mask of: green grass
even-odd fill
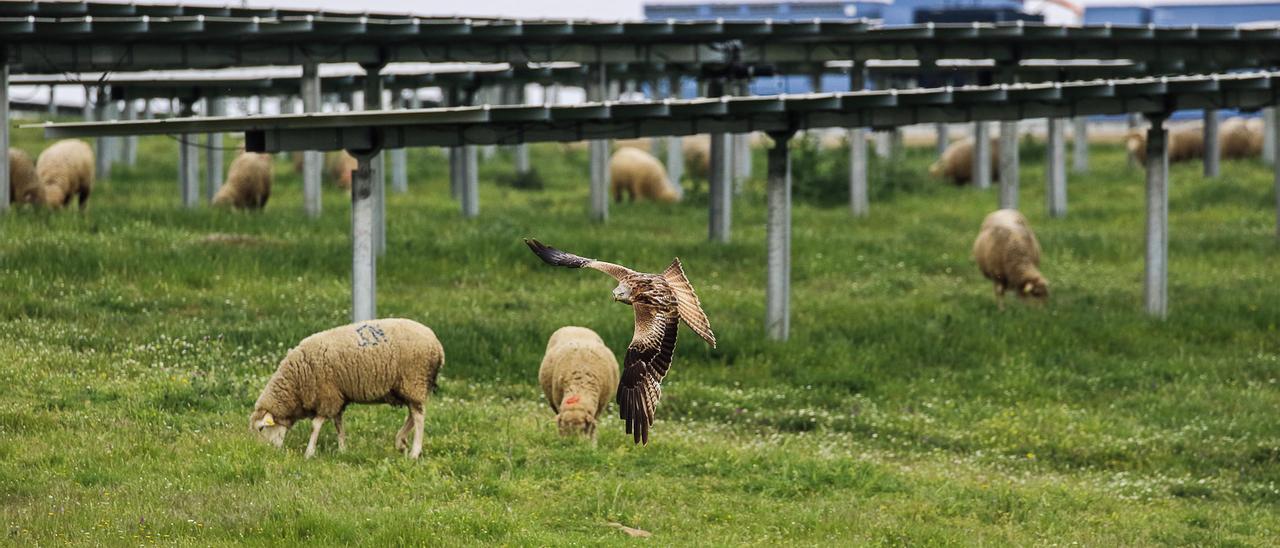
[[[7,544],[171,544],[583,544],[628,542],[608,521],[645,529],[661,544],[910,544],[1267,545],[1280,537],[1280,288],[1271,173],[1258,162],[1227,162],[1220,180],[1202,181],[1197,163],[1172,168],[1170,319],[1156,322],[1142,314],[1143,183],[1140,172],[1127,170],[1119,147],[1096,147],[1090,175],[1071,175],[1069,217],[1045,218],[1041,158],[1024,157],[1022,199],[1045,250],[1052,303],[996,312],[989,287],[969,260],[970,242],[997,195],[923,179],[929,154],[912,150],[904,164],[873,173],[878,198],[868,219],[799,201],[794,212],[792,341],[763,340],[764,216],[762,181],[754,180],[735,202],[733,244],[707,243],[705,199],[695,193],[685,205],[616,205],[604,226],[588,222],[585,152],[535,145],[533,158],[547,189],[529,192],[491,183],[511,171],[507,157],[482,162],[481,217],[463,221],[449,195],[441,151],[411,150],[411,193],[390,195],[387,255],[379,262],[379,314],[414,318],[436,329],[448,356],[439,394],[428,404],[425,455],[411,463],[392,449],[403,410],[367,405],[347,414],[351,449],[339,455],[332,429],[325,429],[317,459],[303,460],[304,431],[292,432],[282,452],[256,442],[246,428],[252,402],[286,350],[310,333],[348,321],[349,205],[342,193],[327,187],[321,220],[304,217],[298,177],[280,160],[275,194],[262,214],[178,208],[174,141],[144,138],[139,166],[98,184],[88,215],[21,210],[0,218],[0,500]],[[714,351],[683,329],[649,447],[633,447],[615,416],[602,420],[599,447],[559,439],[534,377],[547,337],[562,324],[589,325],[621,356],[632,330],[632,311],[609,301],[612,281],[598,273],[545,268],[519,242],[526,235],[583,254],[655,272],[679,255],[702,298],[721,345]],[[213,232],[254,236],[240,244],[205,241]],[[28,131],[14,139],[33,155],[42,144]]]

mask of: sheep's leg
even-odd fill
[[[1004,284],[995,281],[994,286],[994,292],[996,300],[998,306],[998,310],[1003,311],[1005,307],[1004,304],[1004,298],[1005,288]]]
[[[414,423],[412,410],[406,416],[405,421],[402,427],[395,436],[395,446],[398,451],[407,451],[409,448],[408,437]]]
[[[315,453],[319,435],[323,424],[325,420],[323,417],[314,417],[312,420],[312,430],[307,448],[305,454],[304,453],[305,458],[312,458]]]
[[[346,451],[346,443],[345,430],[343,424],[343,414],[338,414],[333,419],[338,438],[338,447],[339,451]]]
[[[412,448],[409,454],[409,458],[413,459],[417,459],[421,454],[424,429],[424,411],[422,403],[411,404],[410,411],[413,422],[414,432],[414,436]]]
[[[90,189],[86,188],[79,193],[78,198],[78,206],[80,211],[84,211],[87,206],[86,205],[90,195]]]

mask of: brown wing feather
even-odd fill
[[[635,332],[624,361],[624,370],[618,387],[617,400],[621,419],[625,421],[627,433],[632,435],[636,444],[647,444],[649,430],[653,422],[655,410],[661,397],[661,382],[665,377],[672,362],[678,327],[678,315],[675,310],[639,304],[635,304]]]
[[[615,264],[582,257],[553,248],[542,243],[535,239],[525,239],[524,241],[535,254],[545,262],[550,265],[574,268],[592,268],[610,275],[619,281],[624,277],[635,274],[631,269]]]
[[[717,344],[708,319],[701,306],[700,300],[684,273],[678,257],[663,273],[663,277],[671,287],[676,297],[680,320],[684,321],[686,325],[696,333],[714,348]]]

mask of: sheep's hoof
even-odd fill
[[[395,441],[395,446],[398,451],[403,452],[407,451],[409,449],[409,445],[407,439],[403,437],[398,436]]]

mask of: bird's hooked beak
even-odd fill
[[[615,301],[627,304],[631,304],[631,289],[625,284],[621,283],[612,291],[613,298]]]

